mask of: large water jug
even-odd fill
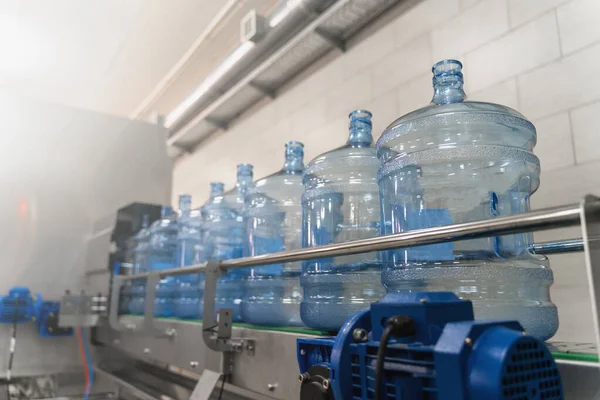
[[[128,280],[123,282],[120,293],[118,311],[119,315],[128,314],[133,301],[133,286],[132,281]]]
[[[175,255],[177,247],[177,214],[175,214],[170,206],[163,206],[161,210],[161,218],[152,224],[150,228],[150,240],[148,244],[148,260],[149,270],[161,270],[173,268],[175,264]],[[170,276],[160,280],[156,287],[156,291],[154,309],[154,315],[158,317],[170,317],[174,315],[174,309],[173,298],[175,294],[176,282],[174,277]]]
[[[175,263],[176,268],[204,263],[206,260],[206,254],[203,241],[203,224],[200,209],[191,209],[191,196],[185,195],[181,200],[178,220],[177,249]],[[204,283],[204,275],[195,273],[178,277],[175,302],[175,316],[179,318],[190,319],[202,318]]]
[[[224,260],[242,257],[244,244],[244,225],[242,213],[243,209],[232,202],[227,201],[223,193],[223,183],[211,183],[211,198],[202,208],[206,231],[205,236],[210,252],[209,259]],[[241,305],[243,293],[243,283],[245,271],[241,269],[233,269],[218,279],[215,299],[216,309],[229,308],[233,310],[232,316],[234,321],[242,321],[241,310]],[[252,166],[248,164],[238,164],[237,185],[233,193],[226,196],[230,199],[244,198],[247,189],[252,183]]]
[[[299,142],[287,142],[285,153],[285,161],[282,169],[276,173],[257,181],[246,195],[246,206],[244,214],[246,225],[246,237],[245,256],[253,256],[301,248],[302,242],[302,216],[301,197],[304,190],[302,181],[304,146]],[[250,268],[245,283],[245,290],[242,306],[242,317],[245,322],[258,325],[295,326],[303,325],[300,316],[300,304],[303,296],[300,285],[301,261]]]
[[[379,223],[380,217],[379,191],[376,178],[379,165],[372,143],[371,112],[358,109],[350,114],[348,142],[342,147],[320,155],[307,165],[303,177],[305,191],[302,198],[303,220],[303,248],[375,237],[380,233]],[[304,297],[301,307],[301,316],[304,323],[310,327],[326,330],[337,330],[355,312],[380,299],[385,292],[381,282],[381,270],[376,251],[369,253],[334,257],[304,262],[301,283],[304,290]]]
[[[148,266],[148,246],[150,238],[149,221],[148,215],[143,215],[141,230],[133,237],[133,274],[147,272]],[[145,297],[146,293],[146,279],[140,279],[131,281],[131,297],[128,309],[128,312],[134,314],[143,314],[144,310]]]
[[[386,129],[377,144],[377,153],[383,163],[378,176],[382,202],[382,219],[385,233],[395,233],[450,224],[486,219],[529,211],[529,196],[539,188],[540,161],[532,152],[536,139],[536,128],[521,114],[507,107],[490,103],[466,101],[460,61],[446,60],[433,65],[433,99],[430,105],[399,118]],[[389,291],[452,291],[473,302],[476,317],[482,319],[518,319],[530,335],[543,339],[553,336],[558,327],[557,310],[550,300],[549,288],[553,281],[553,275],[546,258],[528,252],[532,234],[516,234],[504,236],[434,245],[384,252],[383,283]]]

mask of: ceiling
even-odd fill
[[[145,117],[152,112],[166,113],[201,80],[202,76],[208,71],[238,43],[240,17],[251,8],[269,9],[277,0],[51,0],[0,0],[0,51],[2,55],[0,66],[0,86],[35,98],[122,116]],[[213,26],[208,40],[202,41],[213,20],[218,18],[222,23]],[[177,73],[182,61],[186,61],[185,75]],[[210,44],[205,51],[188,52],[191,48],[199,50]],[[175,75],[179,78],[175,81],[169,78]],[[189,59],[181,60],[188,53]],[[220,13],[225,8],[228,13]]]

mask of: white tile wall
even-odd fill
[[[575,165],[573,143],[568,112],[564,112],[559,114],[542,119],[533,121],[537,129],[537,135],[538,141],[534,151],[540,159],[542,171],[548,171]]]
[[[513,31],[502,37],[491,42],[468,54],[466,60],[469,65],[469,81],[470,89],[476,91],[520,73],[525,72],[560,57],[560,50],[557,26],[554,13],[549,13]]]
[[[569,53],[596,42],[600,39],[600,1],[594,0],[574,0],[557,8],[557,13],[562,49],[565,54]]]
[[[600,103],[594,103],[594,104],[576,109],[571,112],[571,119],[572,123],[576,158],[578,163],[582,163],[597,160],[600,149]]]
[[[600,77],[598,73],[600,66],[600,43],[568,56],[550,64],[531,71],[518,77],[520,104],[524,113],[530,118],[535,119],[564,110],[574,108],[593,101],[600,98]]]
[[[206,201],[209,181],[221,180],[231,187],[235,180],[235,165],[241,161],[255,164],[255,176],[261,177],[281,168],[284,141],[295,139],[305,142],[306,161],[344,143],[347,136],[347,114],[354,108],[367,108],[374,112],[374,136],[378,137],[385,126],[397,117],[428,104],[432,98],[431,64],[442,57],[455,57],[463,61],[467,93],[470,99],[500,103],[516,109],[533,121],[538,130],[538,142],[535,151],[542,163],[541,187],[531,198],[534,209],[578,201],[586,193],[600,193],[600,135],[597,128],[600,122],[600,0],[424,0],[405,10],[403,14],[299,83],[282,91],[275,100],[232,124],[229,131],[213,136],[199,147],[196,152],[179,159],[174,170],[174,197],[181,192],[192,193],[196,206]],[[593,341],[587,283],[581,254],[550,258],[555,274],[552,296],[559,309],[561,324],[556,339]],[[577,228],[536,233],[536,241],[580,236]]]
[[[460,7],[461,11],[463,11],[473,6],[482,0],[460,0]]]
[[[396,46],[400,46],[411,41],[417,37],[429,32],[444,22],[458,15],[460,10],[460,4],[459,0],[428,0],[420,2],[415,6],[399,17],[392,25],[394,29]]]
[[[519,110],[517,86],[516,78],[513,77],[505,81],[487,88],[471,94],[467,90],[467,97],[471,100],[490,102],[500,104],[510,107],[516,110]]]
[[[400,116],[425,106],[430,103],[433,96],[432,79],[431,71],[424,74],[405,84],[400,86],[397,90],[398,98],[398,115]]]
[[[407,44],[402,46],[372,66],[371,73],[373,88],[372,95],[375,97],[383,93],[387,92],[392,88],[409,81],[420,75],[425,71],[429,69],[433,63],[431,54],[430,39],[428,35],[424,35],[419,37]]]
[[[513,28],[533,19],[569,0],[508,0],[510,23]]]
[[[538,192],[531,197],[532,207],[536,209],[579,202],[586,194],[600,193],[600,175],[598,171],[600,167],[600,161],[571,166],[542,173],[541,184]]]
[[[367,70],[353,76],[340,85],[328,91],[324,96],[325,103],[324,107],[328,118],[336,117],[342,114],[346,115],[354,109],[364,107],[365,104],[371,101],[372,86],[371,73]],[[316,101],[316,99],[311,99],[311,101]]]
[[[446,22],[431,32],[431,39],[434,60],[438,60],[446,58],[455,58],[482,45],[499,36],[508,30],[508,12],[506,0],[485,0],[478,3],[474,6],[466,10],[458,16]],[[487,22],[484,24],[480,23],[483,19]],[[491,14],[495,18],[488,18]]]
[[[377,140],[385,128],[399,116],[397,91],[394,89],[388,90],[388,92],[376,97],[371,103],[365,105],[365,108],[373,113],[373,133],[374,141]]]
[[[341,76],[346,79],[351,77],[358,72],[365,68],[370,67],[376,62],[385,56],[393,52],[395,47],[395,32],[392,25],[390,25],[375,33],[369,40],[360,42],[354,47],[348,50],[345,56],[345,61],[342,65],[343,73]]]

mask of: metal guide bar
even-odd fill
[[[584,252],[584,243],[583,239],[571,239],[573,240],[568,240],[552,242],[546,242],[536,243],[532,245],[529,249],[529,251],[535,254],[540,254],[544,255],[551,254],[567,253],[578,252]]]
[[[288,251],[221,261],[219,267],[224,270],[272,264],[291,262],[346,255],[435,244],[452,241],[456,241],[480,238],[579,225],[580,221],[581,206],[577,203],[572,205],[550,208],[542,210],[484,220],[443,226],[381,236],[372,238]],[[193,273],[206,272],[206,263],[192,266],[117,277],[122,280],[146,278],[153,274],[157,274],[161,277],[183,275]],[[600,201],[596,200],[590,205],[596,212],[600,212]]]
[[[586,262],[590,284],[590,290],[597,337],[600,343],[600,321],[598,317],[600,306],[600,288],[600,275],[594,270],[593,265],[600,265],[600,241],[596,240],[600,235],[600,199],[592,196],[586,196],[581,204],[558,207],[532,212],[486,220],[418,230],[368,239],[330,245],[225,261],[209,261],[206,265],[201,265],[128,276],[115,276],[115,285],[113,285],[113,302],[110,315],[111,327],[119,324],[117,313],[119,283],[123,282],[127,279],[139,279],[148,278],[149,282],[156,283],[162,277],[202,272],[205,272],[205,282],[202,338],[206,347],[221,354],[221,373],[230,374],[235,370],[234,355],[244,353],[253,357],[258,342],[256,337],[232,337],[231,319],[215,320],[215,298],[217,279],[230,268],[241,268],[251,266],[289,262],[399,248],[403,248],[487,237],[581,225]],[[147,283],[146,307],[144,321],[145,333],[149,333],[156,338],[161,328],[153,325],[153,302],[154,288]],[[539,243],[537,249],[541,252],[556,253],[561,248],[570,251],[578,251],[580,244],[578,239],[561,243]],[[166,329],[160,336],[165,337],[174,336],[166,334]],[[232,311],[221,309],[218,314]]]

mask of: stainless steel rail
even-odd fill
[[[580,252],[584,252],[584,243],[583,239],[573,239],[571,240],[560,241],[552,242],[548,242],[534,243],[529,249],[531,253],[543,255],[565,253]]]
[[[478,221],[418,230],[335,244],[242,258],[221,261],[219,267],[224,270],[271,264],[299,261],[377,251],[436,244],[451,241],[457,241],[539,230],[552,229],[570,226],[580,225],[581,206],[577,204],[571,205],[551,208],[520,214]],[[157,274],[161,277],[184,275],[194,273],[205,272],[206,263],[192,266],[119,277],[123,280],[146,278],[152,274]],[[593,205],[600,212],[600,200]]]

